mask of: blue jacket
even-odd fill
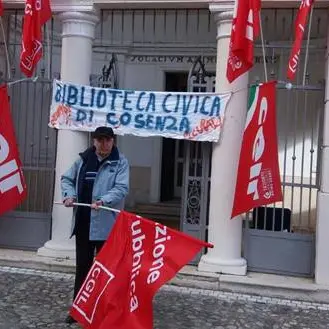
[[[102,200],[104,205],[116,209],[123,209],[124,205],[124,200],[128,193],[129,185],[129,165],[127,159],[114,147],[109,158],[101,166],[98,171],[93,185],[92,200]],[[106,240],[113,226],[117,214],[106,210],[91,210],[89,240]],[[79,202],[78,191],[79,174],[84,161],[84,154],[89,151],[93,151],[93,147],[80,154],[80,158],[76,160],[69,170],[61,176],[61,183],[62,195],[63,199],[74,198]],[[74,209],[74,214],[72,224],[72,236],[74,231],[76,216],[76,209]]]

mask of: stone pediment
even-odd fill
[[[103,8],[109,9],[122,8],[132,8],[130,9],[139,8],[208,8],[210,4],[213,10],[226,10],[233,7],[234,1],[230,0],[52,0],[52,7],[54,12],[73,10],[86,11]],[[300,3],[300,0],[262,0],[262,8],[289,8],[298,7]],[[5,8],[23,8],[25,1],[23,0],[3,0]],[[317,0],[315,6],[319,8],[324,7],[329,7],[329,0]]]

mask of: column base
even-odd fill
[[[241,258],[229,260],[224,260],[217,258],[209,257],[206,253],[201,259],[198,265],[198,271],[209,272],[224,274],[227,274],[245,276],[247,273],[247,263],[245,259]]]
[[[329,218],[329,193],[321,192],[318,193],[317,208],[317,215],[316,238],[316,249],[315,272],[315,280],[316,284],[328,286],[329,284],[329,264],[328,259],[329,241],[328,237],[329,225],[328,216]]]
[[[54,240],[50,240],[46,242],[44,246],[38,249],[37,254],[39,256],[46,257],[59,258],[68,259],[72,259],[72,260],[76,258],[75,251],[75,246],[74,239],[70,239],[72,240],[66,240],[60,241]]]

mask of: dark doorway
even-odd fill
[[[161,182],[161,196],[160,194],[161,201],[169,201],[180,197],[180,190],[182,182],[183,166],[183,155],[182,153],[184,141],[168,138],[163,138],[162,149],[162,159]],[[185,92],[187,89],[188,72],[167,72],[165,75],[165,91]]]

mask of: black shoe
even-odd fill
[[[77,322],[74,318],[69,315],[68,315],[65,320],[65,323],[70,324],[76,323]]]

